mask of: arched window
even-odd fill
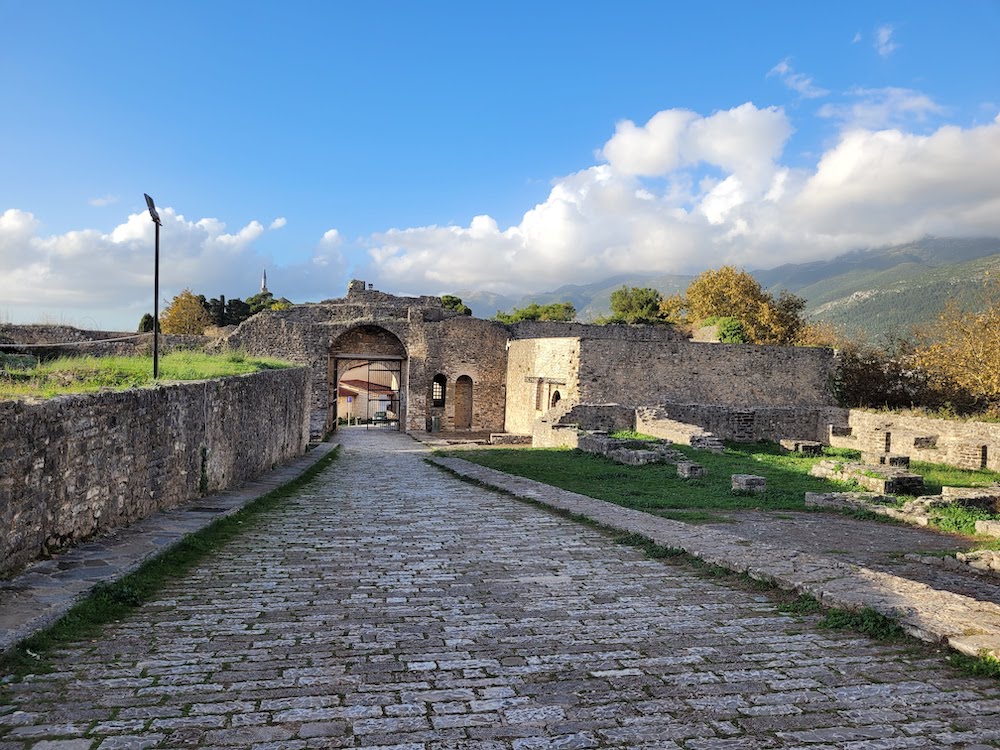
[[[445,405],[446,391],[446,385],[447,381],[445,375],[439,373],[435,375],[432,381],[431,402],[431,407],[442,407]]]
[[[561,399],[561,394],[557,389],[553,394],[551,400],[551,405],[550,403],[551,408],[555,408]]]

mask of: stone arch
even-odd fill
[[[350,404],[355,415],[370,420],[373,414],[389,414],[392,418],[391,426],[401,429],[406,425],[408,360],[406,347],[397,335],[384,327],[365,323],[346,330],[332,341],[329,352],[329,396],[327,430],[337,427],[339,416],[344,416],[345,407]]]
[[[467,375],[461,375],[455,380],[454,399],[454,424],[456,430],[468,430],[472,429],[473,413],[473,396],[474,384],[472,378]]]
[[[555,390],[552,394],[550,404],[550,408],[555,408],[561,400],[562,396],[559,390]]]

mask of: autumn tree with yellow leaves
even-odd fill
[[[212,321],[201,300],[187,288],[175,297],[167,308],[160,316],[160,329],[162,333],[179,334],[192,334],[199,335],[203,334],[206,327],[212,325]]]
[[[919,332],[919,343],[913,354],[913,363],[928,374],[931,379],[941,387],[966,393],[973,397],[988,402],[995,410],[1000,404],[1000,280],[987,277],[977,311],[964,310],[952,300],[947,303],[937,322]]]
[[[729,266],[705,271],[691,282],[684,295],[672,295],[661,301],[660,312],[664,318],[673,322],[697,324],[705,320],[726,321],[730,330],[742,332],[742,337],[747,343],[781,345],[795,344],[804,326],[802,315],[806,300],[784,290],[776,298],[764,290],[752,275]]]

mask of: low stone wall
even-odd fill
[[[123,356],[152,354],[153,333],[146,334],[80,329],[71,326],[30,324],[0,324],[0,352],[26,354],[45,359],[64,356]],[[177,350],[202,348],[213,339],[208,336],[169,334],[160,334],[159,341],[159,352],[164,353]]]
[[[635,409],[615,404],[578,404],[571,406],[561,404],[535,420],[532,426],[532,447],[563,447],[576,448],[578,444],[578,429],[611,433],[623,430],[633,430],[635,425]]]
[[[836,447],[845,447],[873,453],[891,453],[909,456],[913,460],[940,463],[971,469],[986,468],[1000,472],[1000,423],[995,423],[942,419],[852,409],[839,421],[831,421],[833,428],[823,440]]]
[[[825,442],[828,438],[828,424],[844,422],[847,418],[847,410],[836,407],[824,406],[757,406],[745,408],[713,404],[665,403],[660,405],[657,411],[660,418],[698,426],[724,440],[747,442],[762,440],[778,441],[788,438]]]
[[[308,439],[309,376],[303,367],[214,380],[172,384],[143,389],[61,397],[38,402],[0,401],[0,575],[7,575],[49,551],[136,521],[159,509],[170,508],[203,494],[233,486],[305,451]]]

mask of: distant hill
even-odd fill
[[[852,251],[827,261],[783,265],[775,268],[751,271],[765,289],[777,294],[783,288],[807,299],[806,314],[813,320],[835,323],[852,336],[863,336],[876,341],[909,334],[913,326],[932,322],[950,298],[968,306],[974,304],[987,271],[1000,271],[1000,238],[949,238],[927,237],[914,242],[874,249]],[[514,298],[489,293],[467,292],[458,294],[477,317],[492,318],[498,310],[507,311],[535,302],[542,304],[564,301],[573,302],[580,321],[589,321],[610,313],[610,294],[622,286],[652,286],[665,295],[684,291],[694,276],[636,274],[616,276],[588,284],[561,286],[557,290]]]

